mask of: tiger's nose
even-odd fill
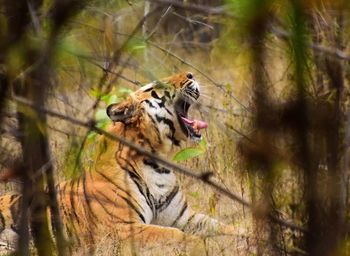
[[[190,72],[189,71],[186,75],[187,78],[189,79],[193,79],[193,74]]]
[[[113,109],[114,104],[112,104],[108,106],[106,110],[107,115],[111,118],[111,116],[115,115],[114,114],[113,111],[112,107]]]

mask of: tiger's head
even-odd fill
[[[107,107],[107,114],[113,122],[118,122],[123,124],[123,130],[132,130],[149,142],[152,148],[159,148],[160,146],[166,151],[170,150],[173,146],[180,146],[181,141],[185,141],[188,138],[198,142],[201,138],[200,130],[207,127],[206,122],[189,118],[188,113],[189,109],[192,104],[196,103],[200,95],[200,88],[192,73],[188,72],[183,72],[161,80],[152,82],[142,87],[131,94],[128,99],[120,103],[112,104]]]

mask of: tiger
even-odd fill
[[[176,177],[174,171],[160,164],[152,158],[134,150],[127,145],[100,134],[96,147],[97,151],[90,171],[86,171],[77,179],[65,181],[57,185],[58,200],[66,232],[68,237],[78,234],[80,240],[90,244],[96,241],[96,234],[114,233],[121,242],[131,240],[141,248],[150,245],[174,243],[182,243],[185,238],[194,239],[215,235],[232,235],[236,232],[232,225],[226,225],[207,215],[193,211],[188,203]],[[125,138],[155,155],[168,158],[184,146],[188,140],[198,143],[201,139],[201,130],[206,129],[208,125],[205,121],[191,119],[188,114],[190,107],[198,102],[200,95],[200,85],[191,72],[183,72],[169,77],[151,82],[131,93],[126,100],[107,106],[106,112],[111,121],[108,132]],[[0,205],[0,216],[11,216],[13,205],[6,208],[4,203]],[[21,197],[8,196],[6,200],[12,204]]]

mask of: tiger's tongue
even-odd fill
[[[204,129],[208,127],[208,124],[206,122],[199,120],[191,120],[184,117],[181,117],[183,121],[187,124],[191,125],[192,128],[196,130]]]

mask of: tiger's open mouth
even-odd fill
[[[203,129],[207,128],[208,124],[206,122],[199,120],[193,119],[193,120],[188,118],[188,111],[191,104],[186,101],[182,99],[180,99],[175,103],[175,108],[176,114],[182,130],[186,135],[187,137],[191,137],[191,139],[198,140],[202,137],[201,136],[200,130]]]

